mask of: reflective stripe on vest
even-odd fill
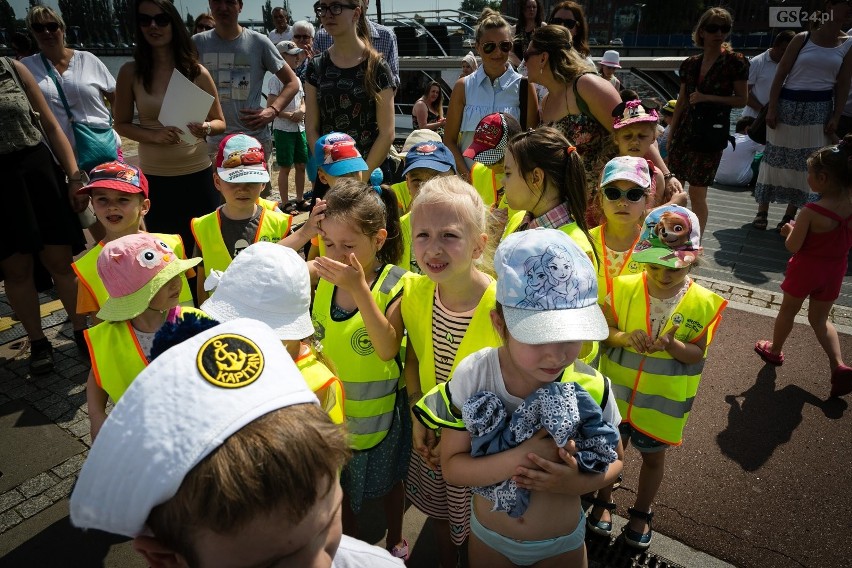
[[[452,402],[447,382],[434,387],[416,403],[413,412],[416,418],[427,428],[434,429],[445,427],[458,430],[466,430],[459,410],[465,401]],[[577,361],[565,369],[560,378],[560,382],[574,382],[583,387],[601,408],[605,408],[608,400],[607,390],[607,380],[600,372],[580,361]]]
[[[209,274],[212,269],[223,271],[231,264],[232,258],[224,242],[221,232],[221,207],[215,211],[199,218],[192,219],[191,228],[197,244],[202,254],[205,274]],[[282,213],[261,208],[257,231],[251,243],[262,241],[277,242],[289,233],[292,222],[292,216]]]
[[[432,389],[436,384],[434,345],[432,340],[433,306],[436,284],[426,276],[412,276],[407,280],[404,291],[401,310],[404,323],[408,334],[409,348],[413,348],[417,356],[421,391],[425,393]],[[469,355],[485,347],[498,347],[503,343],[491,323],[490,313],[496,306],[496,282],[492,280],[481,298],[459,345],[450,370],[450,377],[460,361]]]
[[[97,259],[104,246],[104,242],[99,242],[83,256],[71,265],[79,281],[88,291],[98,304],[98,308],[102,307],[108,297],[108,293],[97,272]],[[151,233],[155,237],[160,239],[174,251],[178,258],[186,259],[183,242],[179,234],[169,234]],[[181,279],[182,283],[179,301],[182,304],[192,305],[193,299],[187,280],[186,273],[181,273]]]
[[[605,223],[597,227],[590,229],[591,243],[597,254],[600,261],[597,272],[598,276],[598,302],[603,304],[606,297],[611,294],[613,277],[609,276],[610,268],[610,262],[606,252]],[[644,269],[644,264],[631,260],[633,248],[639,239],[638,233],[636,238],[628,251],[627,251],[621,268],[616,276],[634,274],[640,274]]]
[[[625,347],[606,347],[602,353],[600,370],[611,379],[622,418],[639,431],[667,444],[678,445],[682,442],[682,434],[697,392],[705,360],[691,364],[682,363],[664,351],[644,355]],[[706,333],[708,349],[712,341],[712,337],[727,302],[720,296],[692,282],[685,294],[661,329],[659,336],[667,333],[675,324],[679,325],[675,338],[686,343],[697,343]],[[617,328],[621,331],[641,329],[651,334],[648,291],[645,272],[640,274],[623,276],[613,279],[613,307]]]
[[[344,392],[342,382],[322,363],[318,360],[313,352],[308,348],[307,352],[299,356],[295,362],[302,375],[309,387],[318,397],[320,404],[335,424],[342,424],[344,420]]]
[[[317,335],[322,343],[324,354],[334,361],[343,385],[346,401],[344,409],[352,448],[358,450],[370,449],[382,441],[393,421],[393,413],[401,367],[400,360],[382,361],[376,353],[365,328],[361,314],[357,311],[343,321],[335,321],[331,316],[331,306],[336,287],[321,278],[316,289],[312,313]],[[385,313],[389,305],[401,294],[407,273],[397,266],[385,265],[370,290],[381,312]]]

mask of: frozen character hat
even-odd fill
[[[253,137],[241,133],[225,136],[220,143],[216,158],[217,173],[222,180],[229,183],[267,183],[270,178],[266,166],[265,154],[261,143]]]
[[[441,136],[435,131],[427,129],[416,129],[411,132],[406,139],[401,149],[402,156],[404,157],[411,148],[418,144],[431,141],[434,142],[442,142]]]
[[[488,166],[495,164],[503,160],[508,143],[509,131],[506,119],[502,113],[492,113],[482,118],[476,127],[472,143],[463,153],[464,157],[469,158]]]
[[[620,55],[618,51],[612,50],[605,51],[601,60],[599,64],[615,68],[621,68],[620,61]]]
[[[153,508],[173,498],[188,472],[244,426],[273,411],[298,404],[319,404],[275,332],[262,322],[246,319],[237,319],[208,329],[168,349],[151,362],[130,385],[104,424],[83,466],[71,497],[71,521],[75,526],[134,537],[147,532],[146,522]]]
[[[411,148],[405,156],[405,167],[403,175],[416,168],[424,168],[434,170],[440,172],[446,172],[452,169],[455,174],[455,160],[451,151],[442,142],[432,142],[430,141],[417,144]]]
[[[632,254],[632,259],[637,262],[654,264],[677,269],[686,267],[694,263],[702,249],[700,245],[700,231],[698,219],[691,210],[677,205],[665,205],[653,209],[645,219],[642,232]]]
[[[622,180],[629,181],[636,184],[640,187],[648,189],[651,185],[651,179],[648,164],[646,159],[641,157],[623,156],[618,156],[606,163],[600,184],[602,188],[615,181]]]
[[[138,167],[118,161],[111,161],[95,166],[89,173],[89,183],[78,190],[76,194],[91,194],[92,189],[98,187],[110,189],[132,194],[141,193],[148,199],[148,180]]]
[[[215,286],[215,291],[210,298],[201,305],[200,309],[215,319],[224,322],[243,317],[261,321],[270,326],[281,340],[300,340],[313,335],[314,329],[310,315],[311,287],[307,264],[294,250],[274,243],[258,242],[247,247],[237,256],[224,272],[213,271],[205,281],[205,287],[209,283]]]
[[[140,233],[122,237],[105,244],[97,259],[97,271],[109,295],[97,315],[103,321],[122,321],[129,320],[139,315],[148,308],[150,302],[160,289],[174,277],[199,264],[202,258],[182,259],[165,243],[154,235],[146,233]]]
[[[333,132],[320,137],[316,142],[312,159],[316,167],[321,168],[328,175],[338,177],[357,172],[368,171],[368,165],[357,148],[355,140],[347,134],[337,132]]]
[[[286,40],[280,42],[275,45],[280,54],[296,55],[303,52],[304,50],[296,45],[295,42]]]
[[[504,317],[510,334],[520,342],[528,344],[607,339],[610,330],[597,302],[597,276],[590,259],[568,235],[557,229],[537,228],[511,234],[500,243],[495,253],[494,266],[497,276],[496,300],[502,305]]]
[[[632,100],[621,103],[614,108],[612,113],[614,129],[619,129],[631,124],[644,122],[657,124],[659,120],[658,105],[655,101],[648,99],[643,100]]]

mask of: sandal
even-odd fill
[[[776,229],[780,232],[781,230],[787,223],[795,220],[795,215],[796,214],[792,215],[785,214],[782,218],[780,222],[776,225]]]
[[[629,528],[629,523],[622,528],[622,533],[627,544],[632,547],[644,550],[649,547],[653,537],[653,531],[650,527],[654,514],[653,512],[643,512],[631,507],[628,511],[629,516],[639,518],[646,521],[649,525],[649,530],[645,533],[640,533]]]
[[[296,206],[299,211],[304,212],[310,212],[312,208],[312,199],[305,199],[301,201],[298,201]]]
[[[766,230],[768,225],[768,211],[759,211],[752,222],[752,226],[756,229],[761,230]]]
[[[288,200],[280,209],[286,214],[291,215],[297,212],[298,205],[296,200]]]
[[[51,372],[54,368],[53,349],[51,344],[47,338],[42,339],[31,342],[30,347],[29,369],[31,374],[36,375],[41,375]]]
[[[394,545],[393,547],[389,547],[388,551],[394,558],[398,558],[404,561],[408,560],[410,556],[409,545],[406,539],[403,538],[402,545]]]
[[[783,353],[776,354],[771,351],[772,343],[767,340],[761,340],[755,343],[754,350],[761,358],[765,363],[777,366],[783,365],[784,359]]]
[[[843,396],[852,392],[852,367],[842,365],[839,366],[832,372],[830,397],[838,397]]]
[[[595,518],[590,512],[586,519],[587,529],[598,535],[607,537],[611,536],[612,528],[612,521],[606,522]],[[616,503],[604,501],[597,498],[593,498],[588,501],[595,507],[601,507],[610,512],[611,513],[616,510]]]

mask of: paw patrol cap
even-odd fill
[[[217,173],[222,180],[229,183],[266,183],[270,179],[267,169],[264,151],[261,143],[253,137],[241,133],[225,136],[220,143],[216,158]]]
[[[162,353],[132,382],[104,424],[83,466],[71,497],[70,507],[72,523],[79,528],[100,530],[133,537],[146,533],[146,522],[152,509],[172,498],[189,472],[200,462],[246,425],[275,410],[299,404],[319,404],[317,399],[274,331],[261,321],[237,319],[208,329]]]
[[[496,299],[501,304],[508,331],[517,341],[527,344],[540,344],[557,342],[607,339],[609,331],[606,321],[597,302],[597,274],[589,258],[567,234],[559,230],[546,228],[537,228],[511,234],[500,243],[495,253],[494,266],[497,276]]]
[[[700,245],[700,230],[697,216],[689,209],[675,205],[666,205],[653,209],[645,219],[642,232],[632,254],[632,259],[638,262],[654,264],[677,269],[691,265],[696,260],[702,249]]]

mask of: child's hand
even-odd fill
[[[366,284],[365,274],[361,265],[357,259],[354,253],[350,253],[348,258],[349,264],[345,264],[331,259],[327,257],[317,257],[314,262],[319,276],[329,282],[351,293],[361,286]]]
[[[626,346],[631,348],[640,353],[645,353],[653,345],[653,341],[647,333],[643,330],[635,330],[627,335],[626,342]]]
[[[528,457],[533,454],[543,459],[550,461],[556,461],[559,459],[557,446],[546,430],[542,428],[538,431],[529,439],[521,443],[518,447],[523,450],[524,461],[518,466],[524,468],[536,468],[537,464]]]
[[[571,493],[571,483],[573,478],[580,474],[576,460],[573,455],[576,451],[576,445],[571,439],[564,448],[558,448],[557,460],[548,460],[536,454],[529,454],[528,459],[534,463],[539,469],[531,469],[520,466],[516,469],[516,475],[512,478],[519,487],[533,491],[540,491],[554,493]]]
[[[674,336],[679,326],[675,324],[667,333],[658,337],[656,341],[653,342],[646,352],[653,353],[667,350],[668,348],[674,340]]]
[[[321,222],[325,217],[325,211],[327,207],[327,202],[323,199],[318,199],[311,211],[308,219],[303,226],[301,230],[304,231],[307,238],[312,238],[321,232]]]
[[[790,235],[793,230],[795,226],[795,220],[791,220],[783,225],[780,230],[780,234],[785,238]]]
[[[438,448],[438,440],[434,431],[427,428],[421,423],[417,419],[413,419],[412,440],[412,446],[415,452],[421,456],[429,468],[435,471],[440,462]]]

